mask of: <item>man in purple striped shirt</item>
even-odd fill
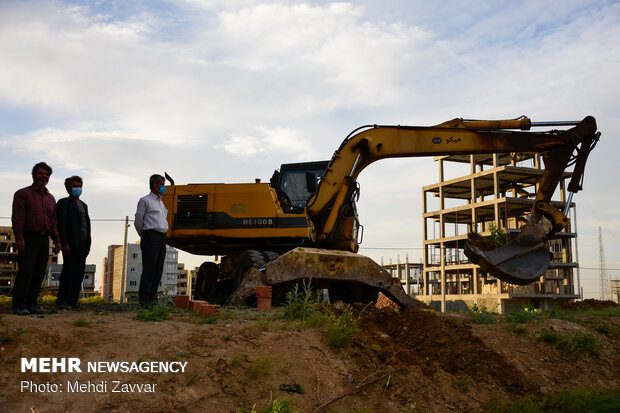
[[[46,186],[52,173],[51,167],[43,162],[39,162],[32,169],[33,184],[17,191],[14,195],[12,209],[12,224],[15,237],[15,246],[18,252],[18,271],[13,288],[13,312],[18,315],[39,314],[45,313],[44,309],[37,305],[37,299],[41,284],[45,276],[49,255],[49,238],[51,237],[55,245],[55,252],[60,251],[60,241],[57,229],[56,210],[56,203],[54,198],[49,192]]]

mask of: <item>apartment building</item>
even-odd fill
[[[516,236],[525,222],[534,203],[536,187],[543,173],[540,153],[523,154],[457,155],[434,158],[438,162],[439,182],[423,187],[423,274],[414,290],[417,298],[427,303],[434,308],[445,310],[462,310],[475,304],[484,306],[490,310],[504,313],[528,304],[538,307],[548,307],[557,303],[570,301],[579,297],[578,265],[573,254],[577,234],[573,224],[576,216],[575,205],[571,204],[568,226],[550,243],[552,258],[551,266],[539,280],[526,286],[517,286],[506,283],[482,271],[463,254],[468,232],[477,232],[484,236],[505,236],[508,241]],[[565,180],[571,176],[570,172],[565,172],[551,204],[562,210],[565,205]],[[548,227],[549,223],[544,219],[542,223]],[[574,281],[577,274],[577,289]]]

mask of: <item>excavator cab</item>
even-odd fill
[[[330,161],[317,161],[315,162],[310,162],[283,164],[279,171],[275,170],[270,181],[270,186],[275,189],[280,203],[283,207],[284,212],[291,213],[299,213],[303,211],[307,204],[308,200],[317,188],[318,183],[322,178]]]

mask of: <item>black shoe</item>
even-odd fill
[[[32,305],[34,306],[29,307],[27,311],[28,311],[32,314],[45,314],[48,312],[45,310],[37,305]]]
[[[31,314],[29,313],[31,312],[27,309],[23,307],[13,308],[13,313],[16,315],[23,316]]]

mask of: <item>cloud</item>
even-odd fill
[[[267,178],[279,163],[328,159],[346,133],[359,125],[377,123],[432,125],[455,117],[500,118],[528,115],[535,120],[572,120],[588,114],[596,115],[604,138],[592,154],[586,172],[584,196],[594,205],[615,205],[619,201],[600,177],[617,174],[613,136],[620,132],[616,91],[620,89],[620,3],[609,1],[489,2],[477,1],[447,6],[427,1],[361,2],[270,2],[251,0],[171,0],[163,2],[5,1],[0,5],[0,150],[0,175],[8,178],[9,191],[0,197],[0,212],[10,206],[12,190],[24,185],[33,162],[47,159],[55,170],[54,190],[62,193],[61,178],[76,171],[85,175],[91,210],[107,217],[132,215],[149,173],[168,170],[177,182],[249,182],[255,177]],[[361,219],[372,232],[388,226],[365,244],[389,242],[399,222],[417,222],[420,210],[421,185],[436,182],[436,165],[425,157],[406,170],[395,160],[371,166],[362,175]],[[586,238],[597,217],[584,210],[579,231]],[[406,247],[422,238],[412,225],[413,241],[399,232],[396,236]],[[613,207],[596,208],[598,215],[615,223]],[[391,200],[408,209],[385,209]],[[13,169],[25,170],[22,179]]]
[[[301,137],[300,133],[289,128],[278,128],[256,127],[256,135],[247,135],[243,136],[239,135],[232,136],[224,143],[214,146],[217,148],[221,148],[237,157],[248,159],[257,155],[274,157],[280,155],[291,157],[297,159],[301,156],[309,158],[313,158],[317,156],[317,152],[311,142]]]

